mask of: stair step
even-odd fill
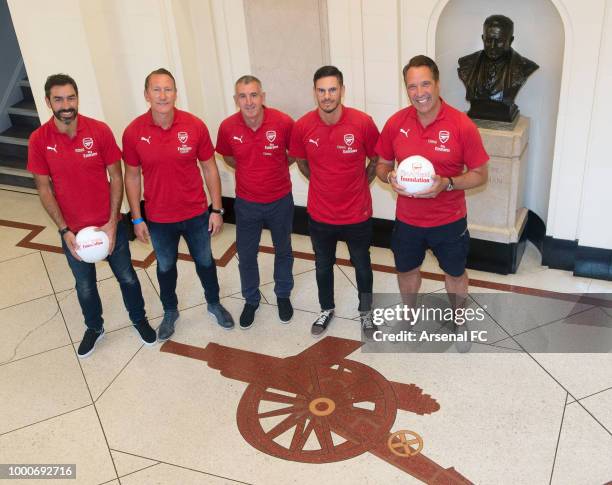
[[[33,100],[25,99],[17,103],[7,109],[7,113],[9,114],[13,127],[19,128],[25,131],[23,133],[30,133],[41,125],[36,108],[35,104]],[[23,137],[22,133],[19,137]]]
[[[28,126],[13,126],[0,133],[0,143],[8,143],[10,144],[27,146],[29,138],[35,128]]]
[[[10,185],[20,187],[35,188],[35,185],[33,177],[31,173],[25,170],[16,169],[0,167],[0,184],[5,185]]]
[[[38,119],[38,112],[35,110],[25,109],[23,108],[11,107],[7,109],[7,113],[9,114],[13,114],[22,116],[26,116],[36,118]]]
[[[25,100],[25,99],[13,105],[7,109],[8,113],[18,114],[26,116],[32,116],[38,118],[38,113],[36,109],[36,106],[33,100]]]
[[[22,92],[22,97],[26,100],[33,102],[34,101],[32,91],[30,87],[24,86],[20,86],[21,94]]]
[[[4,136],[16,138],[22,138],[27,140],[31,134],[32,130],[22,127],[11,127],[4,131],[0,133],[0,136]]]
[[[27,159],[19,157],[7,155],[8,156],[0,155],[0,167],[6,167],[14,169],[18,169],[25,170],[27,165]]]
[[[0,167],[0,173],[12,175],[20,176],[28,178],[33,179],[33,177],[32,173],[24,169],[20,169],[7,167]]]
[[[28,146],[21,145],[17,145],[12,143],[4,143],[0,142],[0,158],[10,157],[23,159],[27,159],[28,155]]]
[[[12,192],[16,192],[20,193],[36,195],[38,194],[38,189],[27,186],[26,187],[14,185],[7,185],[0,181],[0,190],[8,190]]]
[[[38,118],[32,116],[28,116],[10,113],[9,114],[10,119],[13,126],[18,126],[24,128],[28,128],[32,131],[40,127],[40,122]]]
[[[4,143],[9,144],[23,146],[28,146],[28,139],[8,136],[4,136],[0,135],[0,143]]]

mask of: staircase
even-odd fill
[[[35,188],[33,177],[26,169],[28,142],[29,137],[34,130],[39,127],[40,123],[29,82],[27,78],[18,82],[23,99],[7,109],[12,126],[6,130],[0,133],[0,184],[28,188]]]

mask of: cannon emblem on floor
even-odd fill
[[[439,404],[415,385],[389,381],[377,371],[361,363],[345,358],[362,346],[362,342],[334,337],[327,337],[295,356],[279,358],[211,343],[204,348],[168,341],[160,349],[164,351],[207,362],[209,367],[220,371],[223,376],[248,383],[238,406],[237,422],[240,433],[251,446],[271,456],[293,461],[309,463],[329,463],[348,459],[369,452],[426,483],[435,484],[468,484],[472,483],[452,467],[445,469],[422,454],[423,440],[416,432],[407,430],[391,432],[398,409],[424,415],[439,411]]]

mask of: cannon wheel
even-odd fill
[[[326,463],[344,460],[360,455],[385,438],[395,420],[397,409],[396,397],[391,385],[379,372],[359,362],[344,359],[337,363],[320,364],[310,363],[289,366],[273,371],[265,383],[252,383],[247,387],[238,406],[237,421],[239,429],[244,439],[257,449],[267,454],[288,460],[310,463]],[[267,411],[263,409],[272,405],[277,407]],[[265,430],[262,422],[267,424]],[[310,445],[306,446],[310,437]]]

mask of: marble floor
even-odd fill
[[[52,483],[107,484],[388,484],[392,483],[581,484],[604,485],[612,480],[612,357],[610,353],[532,352],[521,338],[532,331],[552,328],[562,322],[569,333],[586,321],[596,321],[598,309],[562,299],[568,293],[612,293],[612,284],[542,267],[538,251],[529,244],[517,274],[505,276],[470,270],[472,294],[529,294],[543,290],[560,301],[535,314],[519,301],[509,309],[514,319],[497,318],[487,323],[497,336],[493,345],[475,343],[470,352],[367,352],[362,349],[354,274],[341,260],[335,268],[336,317],[325,337],[317,340],[310,335],[310,325],[319,311],[311,246],[308,237],[294,236],[295,265],[294,318],[288,325],[279,324],[273,286],[273,255],[260,253],[262,303],[252,329],[224,331],[206,313],[202,291],[191,261],[179,261],[179,322],[171,342],[146,348],[130,325],[117,284],[105,262],[97,265],[107,335],[89,358],[80,360],[75,353],[84,330],[72,276],[59,249],[58,235],[35,195],[0,187],[0,464],[76,464],[76,478]],[[227,224],[213,242],[223,303],[237,319],[242,307],[233,225]],[[162,315],[151,247],[133,241],[132,252],[152,325],[158,326]],[[397,293],[390,250],[372,248],[376,293]],[[437,262],[427,256],[422,292],[433,293],[444,291]],[[339,246],[338,258],[348,258],[347,247]],[[262,246],[271,247],[270,236],[264,232]]]

